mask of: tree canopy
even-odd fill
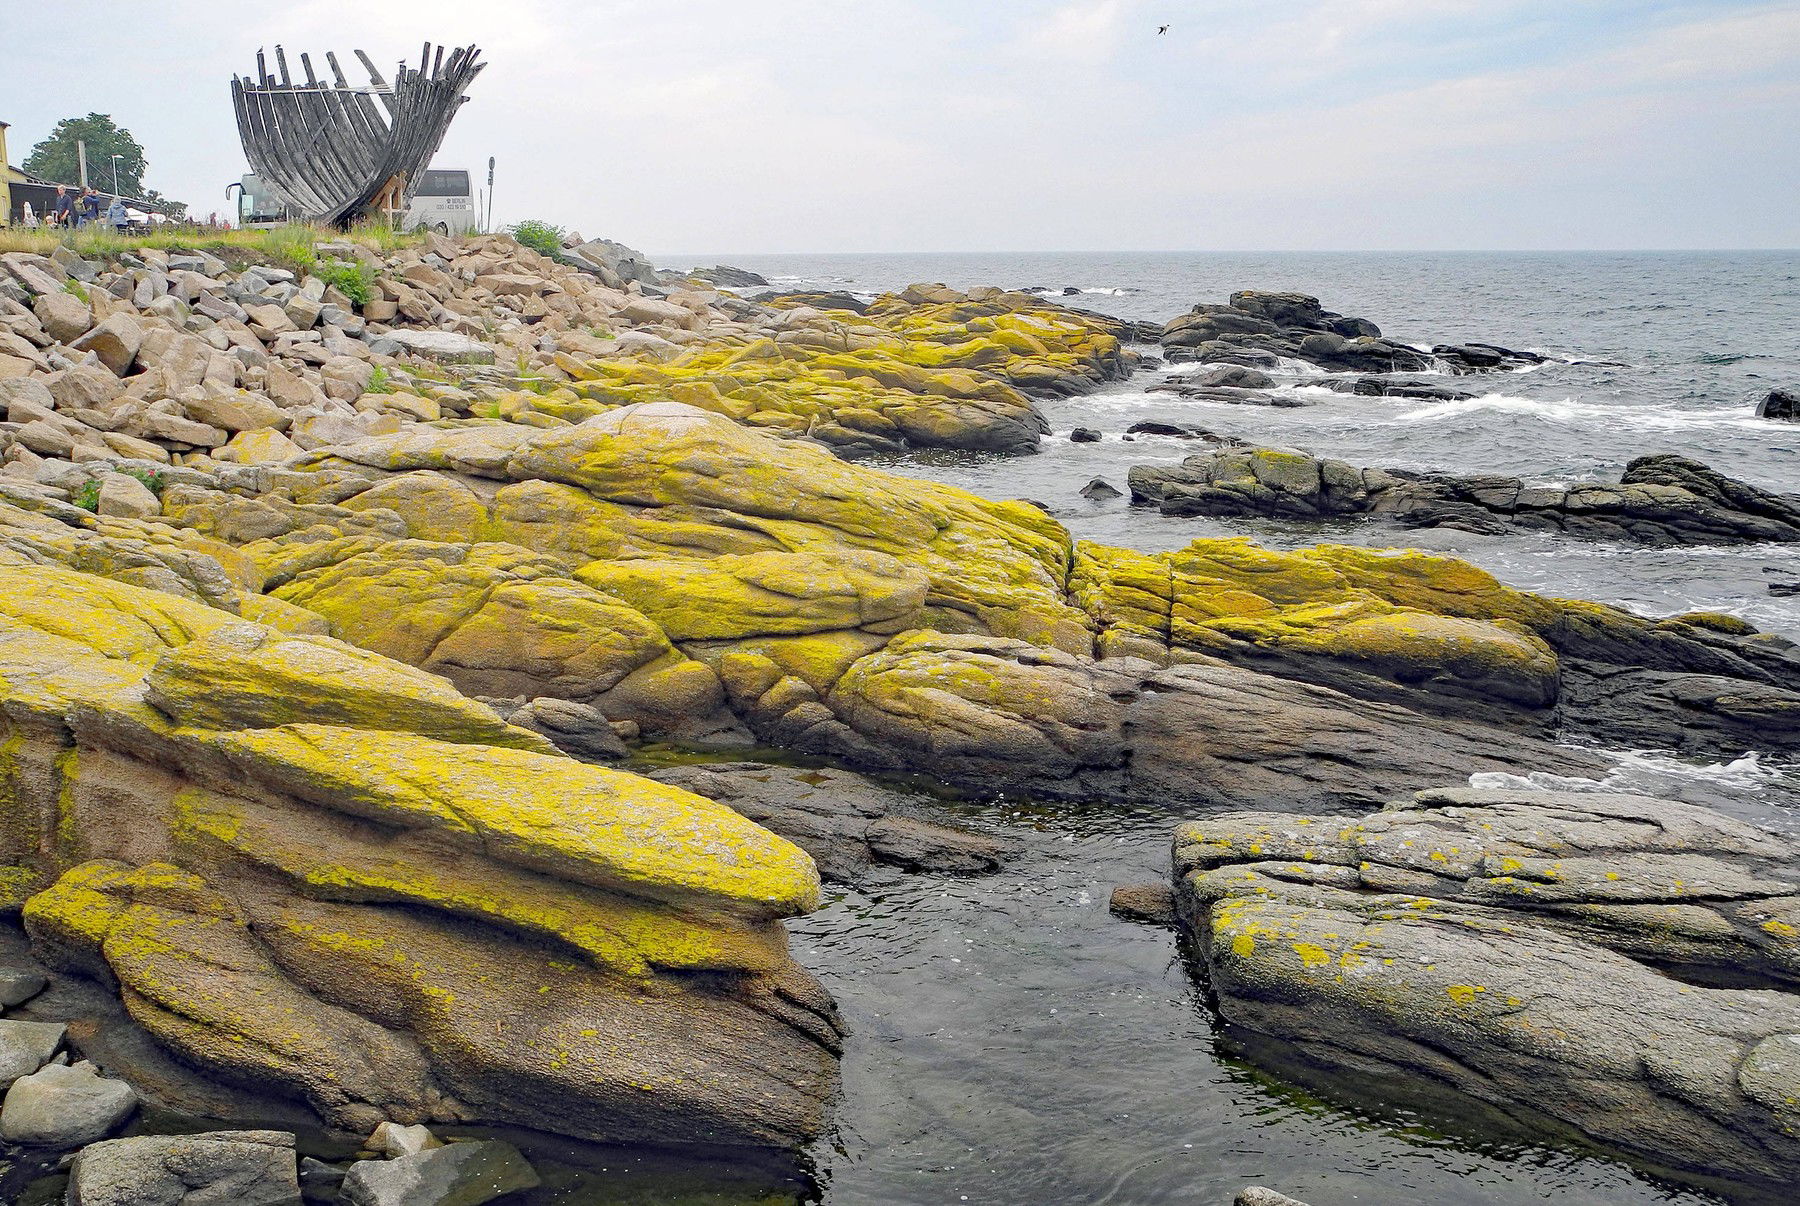
[[[147,197],[143,179],[147,166],[143,148],[128,131],[118,126],[109,115],[91,113],[84,117],[64,119],[55,126],[48,137],[34,146],[22,165],[25,172],[60,183],[78,184],[80,180],[77,141],[86,141],[88,183],[96,189],[111,193],[114,189],[113,163],[111,156],[117,153],[117,192],[128,197]]]

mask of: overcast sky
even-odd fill
[[[256,48],[366,50],[380,66],[416,58],[421,40],[481,44],[489,59],[435,164],[478,169],[498,157],[497,221],[537,217],[658,252],[990,250],[1800,247],[1800,3],[1636,0],[294,0],[46,4],[0,0],[0,109],[17,163],[60,117],[109,112],[147,148],[148,184],[204,213],[228,208],[222,190],[245,169],[228,98],[230,74],[252,71]]]

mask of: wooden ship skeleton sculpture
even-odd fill
[[[350,86],[333,51],[324,56],[334,82],[327,84],[317,77],[308,54],[298,56],[306,81],[293,81],[283,48],[274,47],[279,80],[268,74],[264,53],[257,51],[257,79],[232,77],[232,96],[245,155],[257,176],[306,220],[345,228],[364,216],[384,214],[393,220],[405,211],[419,175],[436,152],[474,77],[483,69],[476,46],[449,50],[426,43],[417,69],[400,64],[390,85],[362,50],[353,51],[370,78],[369,86]]]

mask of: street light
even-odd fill
[[[122,153],[114,153],[111,156],[115,188],[114,197],[118,198],[119,193],[117,160],[122,157]]]

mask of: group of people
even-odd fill
[[[78,195],[72,194],[68,186],[58,185],[49,211],[42,219],[43,224],[52,227],[80,228],[101,223],[104,212],[104,224],[120,231],[129,225],[129,216],[123,200],[115,196],[102,210],[102,195],[92,188],[81,189]],[[24,224],[29,227],[39,225],[39,220],[27,204],[23,213]]]

